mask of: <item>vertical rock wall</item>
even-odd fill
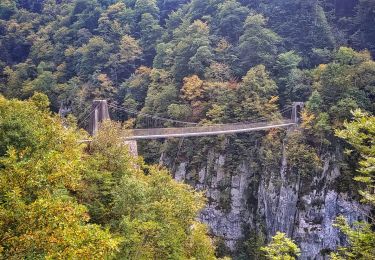
[[[332,189],[332,184],[339,175],[339,167],[335,161],[335,157],[331,155],[325,157],[323,169],[308,183],[302,182],[300,176],[293,176],[288,170],[287,159],[283,153],[279,168],[274,170],[270,175],[264,175],[255,168],[251,158],[237,163],[235,171],[229,174],[224,168],[226,157],[221,154],[209,153],[206,164],[194,173],[189,170],[189,162],[183,162],[176,167],[175,178],[180,181],[190,183],[198,189],[206,191],[209,203],[200,216],[203,221],[208,224],[214,234],[224,239],[226,245],[231,251],[235,251],[239,241],[243,240],[248,229],[262,226],[268,239],[278,231],[284,232],[298,243],[302,252],[301,259],[322,259],[344,241],[337,229],[332,226],[333,222],[337,216],[343,215],[351,221],[362,220],[366,209],[357,202],[352,200],[345,194],[338,193]]]

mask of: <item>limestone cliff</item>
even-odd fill
[[[214,235],[222,237],[227,247],[233,252],[237,250],[240,243],[247,239],[249,230],[262,230],[268,239],[278,231],[285,232],[299,244],[302,252],[301,259],[323,259],[329,252],[345,242],[337,229],[332,226],[333,222],[337,216],[343,215],[351,221],[362,220],[366,209],[346,194],[335,191],[334,184],[340,174],[339,160],[333,154],[327,154],[321,158],[323,166],[320,171],[302,181],[300,176],[294,176],[288,165],[288,159],[283,147],[281,145],[279,166],[266,174],[259,170],[254,158],[249,157],[237,162],[234,171],[228,172],[226,166],[227,154],[221,153],[209,152],[206,161],[197,169],[191,168],[188,161],[180,162],[174,169],[175,178],[180,181],[184,181],[191,184],[197,189],[206,191],[208,199],[208,205],[201,214],[200,218],[209,225]]]

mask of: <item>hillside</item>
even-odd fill
[[[73,233],[76,227],[86,237],[75,244],[88,243],[93,248],[107,240],[98,250],[99,259],[109,256],[119,259],[212,259],[229,256],[235,259],[272,259],[270,251],[280,231],[279,240],[292,239],[301,252],[292,247],[291,259],[324,259],[331,255],[335,259],[371,259],[375,256],[373,227],[374,193],[373,185],[374,145],[373,117],[375,110],[375,1],[367,0],[97,0],[1,0],[0,5],[0,251],[0,257],[58,258],[61,248],[72,248],[70,243],[51,249],[48,245],[60,236],[40,235],[40,245],[32,245],[40,226],[36,223],[32,234],[19,223],[44,215],[38,211],[43,208],[58,216],[68,206],[76,211],[67,224]],[[172,127],[176,121],[204,125],[277,120],[290,117],[290,106],[295,102],[305,102],[298,127],[209,137],[173,138],[138,142],[139,153],[145,162],[131,158],[123,145],[117,146],[120,128],[117,124],[103,127],[108,135],[102,130],[92,146],[84,147],[72,143],[88,137],[81,129],[87,129],[93,99],[104,99],[109,102],[111,118],[129,128]],[[64,255],[59,258],[91,258],[87,248]],[[362,239],[354,237],[344,219],[350,224],[360,220]],[[9,236],[25,239],[25,248],[14,242],[6,242]],[[29,176],[21,174],[29,167],[34,167]],[[24,178],[31,178],[27,185],[18,184]],[[57,136],[45,141],[43,135],[52,136],[55,130]],[[165,122],[149,117],[171,119]],[[53,165],[54,155],[61,163]]]

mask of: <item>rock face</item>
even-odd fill
[[[176,166],[175,178],[180,181],[184,181],[193,185],[197,189],[206,191],[209,203],[200,216],[201,220],[209,225],[214,235],[222,237],[226,245],[231,251],[235,251],[239,242],[245,238],[247,230],[261,226],[265,232],[268,239],[278,231],[284,232],[298,243],[302,252],[301,259],[325,259],[330,251],[343,244],[344,240],[336,228],[331,225],[337,216],[343,215],[350,221],[363,220],[366,209],[357,202],[350,199],[346,194],[338,193],[332,188],[332,184],[339,175],[339,168],[333,155],[325,156],[323,169],[308,183],[301,182],[300,177],[292,176],[287,167],[287,159],[283,153],[279,169],[274,170],[272,175],[264,176],[254,169],[251,159],[238,162],[235,172],[228,175],[225,169],[226,156],[219,154],[210,153],[204,166],[194,172],[190,172],[187,161]]]

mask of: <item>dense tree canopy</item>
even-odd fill
[[[68,258],[99,259],[114,254],[120,241],[98,225],[89,223],[89,218],[87,209],[76,201],[69,193],[79,190],[82,176],[80,172],[80,161],[83,147],[77,144],[78,136],[72,130],[66,131],[57,118],[52,116],[47,112],[48,100],[43,96],[37,94],[29,101],[7,100],[0,96],[0,127],[1,131],[0,174],[0,227],[1,233],[0,256],[8,259],[31,258]]]
[[[355,150],[349,152],[358,152],[360,155],[359,168],[354,180],[364,184],[364,186],[360,192],[363,202],[367,203],[373,207],[375,204],[374,183],[375,173],[375,117],[364,113],[359,110],[353,111],[354,121],[350,122],[345,122],[344,129],[336,132],[338,136],[346,140]],[[356,222],[352,227],[344,217],[339,217],[336,221],[336,225],[348,238],[350,246],[339,248],[339,252],[331,255],[332,259],[372,259],[375,255],[375,233],[372,225],[365,222]],[[373,220],[373,213],[369,218]]]
[[[120,141],[120,126],[111,124],[104,125],[88,149],[78,141],[85,136],[73,127],[64,127],[60,119],[48,112],[49,101],[44,94],[36,94],[28,101],[7,100],[0,96],[0,196],[0,257],[8,259],[33,258],[86,259],[124,258],[129,259],[192,259],[215,259],[213,243],[207,235],[207,227],[195,220],[204,203],[203,195],[184,184],[178,183],[171,178],[167,171],[145,165],[129,155],[128,147]]]
[[[297,258],[300,254],[300,250],[295,243],[285,236],[285,234],[279,232],[272,238],[272,242],[267,246],[260,249],[266,253],[266,255],[267,259],[278,260],[290,260],[297,259]]]
[[[71,102],[76,110],[78,95],[81,101],[103,96],[122,105],[125,92],[108,92],[104,86],[93,95],[89,89],[98,88],[97,74],[105,74],[115,89],[126,83],[130,77],[141,64],[170,71],[180,85],[184,78],[193,74],[202,78],[212,74],[212,69],[221,65],[232,79],[243,77],[251,67],[262,64],[280,79],[280,84],[288,89],[297,85],[303,88],[306,83],[306,76],[296,69],[309,67],[329,62],[333,51],[341,44],[348,44],[360,49],[367,48],[373,52],[373,12],[374,6],[372,1],[349,1],[343,5],[329,0],[323,1],[250,1],[223,0],[207,1],[154,1],[150,0],[136,1],[14,1],[10,0],[1,2],[0,27],[0,85],[3,93],[9,97],[29,97],[33,91],[41,91],[47,94],[51,100],[53,109],[57,110],[61,102]],[[280,70],[280,66],[286,62],[287,56],[277,56],[289,52],[300,56],[301,60],[290,71]],[[72,91],[66,96],[67,87]],[[73,81],[79,88],[71,86]],[[88,88],[83,92],[83,85]]]
[[[190,161],[193,168],[206,160],[212,149],[226,154],[229,162],[224,165],[228,174],[221,185],[220,208],[229,209],[230,201],[227,186],[234,168],[232,162],[244,160],[246,155],[258,161],[255,172],[269,176],[281,162],[280,146],[284,146],[291,178],[299,178],[300,186],[308,186],[321,166],[320,157],[335,150],[343,170],[335,189],[357,197],[358,189],[368,203],[372,201],[372,177],[368,172],[374,156],[362,142],[373,139],[371,124],[375,108],[375,2],[371,0],[252,0],[59,0],[0,0],[0,258],[93,258],[114,257],[132,259],[215,259],[215,254],[207,228],[195,220],[205,202],[202,194],[195,192],[187,185],[176,183],[165,170],[139,162],[129,156],[127,148],[117,139],[122,130],[118,125],[103,125],[107,134],[99,133],[88,147],[76,141],[85,135],[79,128],[84,128],[94,98],[107,99],[111,105],[111,117],[119,121],[126,121],[125,127],[149,127],[149,117],[161,117],[204,125],[227,123],[279,120],[291,115],[285,113],[293,102],[305,102],[300,129],[292,133],[282,131],[260,132],[214,139],[184,140],[184,145],[176,145],[176,140],[143,142],[139,149],[147,162],[158,162],[161,153],[175,159],[168,165],[172,170],[180,158]],[[237,247],[245,248],[242,257],[265,255],[258,248],[271,237],[265,237],[256,226],[250,233],[259,236]],[[265,251],[270,257],[280,253],[275,248],[282,247],[295,257],[300,251],[280,232]],[[360,242],[345,221],[338,219],[338,225],[354,243]],[[353,118],[351,111],[358,109],[365,113],[352,124],[345,123]],[[63,122],[54,115],[60,108],[70,114]],[[358,188],[352,177],[368,183],[368,189]],[[371,236],[371,226],[361,223],[358,229]],[[355,147],[358,154],[347,156],[343,150]],[[345,143],[336,136],[335,131],[344,129],[339,135],[350,143]],[[173,126],[170,122],[159,122],[159,126]],[[359,139],[353,133],[361,132],[365,140]],[[128,112],[112,108],[125,107]]]

